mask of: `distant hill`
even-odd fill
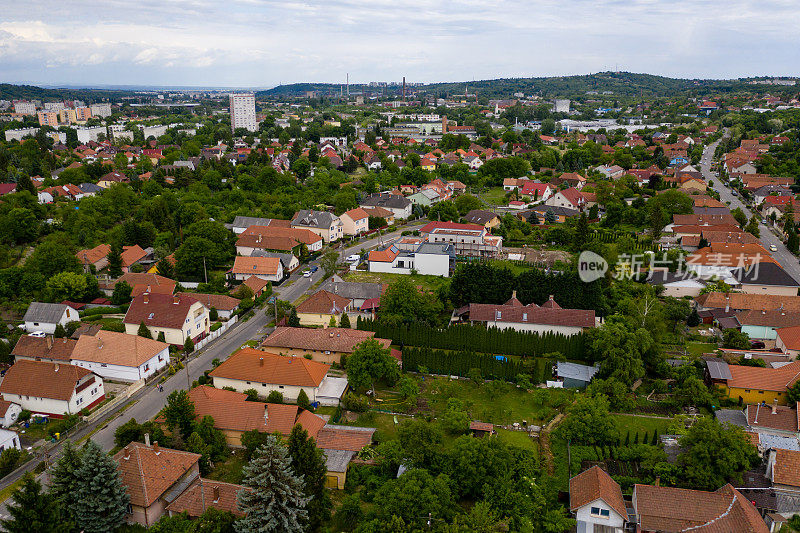
[[[0,99],[8,100],[55,99],[77,99],[86,101],[88,103],[117,98],[129,95],[127,91],[111,90],[81,89],[70,89],[44,88],[36,86],[26,85],[16,85],[4,83],[0,85]]]
[[[466,82],[435,83],[413,88],[416,92],[422,90],[440,95],[449,94],[464,94],[466,88],[472,94],[491,97],[510,97],[513,93],[536,94],[547,97],[558,97],[573,98],[586,95],[587,92],[609,92],[617,96],[666,96],[690,93],[696,95],[719,92],[725,92],[746,87],[746,81],[732,80],[680,79],[648,74],[621,72],[602,72],[594,74],[570,76],[525,78],[507,78]],[[301,96],[310,91],[315,91],[330,95],[339,93],[342,84],[312,83],[296,83],[278,86],[272,89],[257,93],[261,97]],[[351,92],[366,89],[373,93],[376,88],[363,85],[350,85]],[[387,88],[387,92],[398,92],[398,87]]]

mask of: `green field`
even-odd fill
[[[538,454],[538,445],[537,440],[531,438],[527,432],[521,431],[514,431],[502,429],[496,429],[499,438],[507,444],[523,448],[532,450]]]
[[[493,187],[479,193],[479,198],[485,202],[491,205],[506,205],[507,201],[505,196],[506,192],[502,187]]]
[[[635,434],[639,434],[640,441],[647,434],[652,438],[653,431],[657,430],[660,436],[667,433],[667,429],[671,421],[670,419],[652,418],[643,416],[627,415],[611,415],[616,420],[620,433],[620,438],[624,440],[629,430],[633,440]]]
[[[446,378],[426,378],[425,382],[421,382],[421,396],[435,416],[445,410],[448,398],[456,398],[462,401],[464,406],[472,419],[502,425],[526,422],[530,425],[541,425],[554,417],[558,410],[571,402],[574,392],[566,389],[536,389],[533,393],[518,388],[512,384],[500,381],[488,382],[480,385],[466,380],[450,380]]]
[[[380,273],[360,271],[351,271],[344,276],[344,281],[357,282],[379,283],[390,284],[401,277],[410,280],[412,284],[427,290],[435,291],[447,281],[447,278],[436,276],[413,274],[409,275],[386,273]]]
[[[712,353],[718,349],[718,345],[715,343],[687,342],[687,350],[690,355],[698,357],[706,353]]]

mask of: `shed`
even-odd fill
[[[574,363],[559,361],[556,366],[556,377],[562,381],[567,388],[585,388],[599,370],[599,365],[591,366]]]

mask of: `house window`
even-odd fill
[[[764,391],[758,391],[759,394],[764,394]]]
[[[284,389],[284,386],[281,385],[277,388],[281,389]]]
[[[749,393],[752,391],[748,389],[747,390],[746,388],[745,393]]]
[[[594,516],[606,518],[609,518],[610,514],[610,511],[606,509],[602,509],[598,507],[591,507],[590,512],[591,515]]]
[[[144,366],[144,370],[145,372],[149,371],[149,364],[145,364]]]
[[[100,364],[101,368],[106,368],[107,366],[107,364],[103,363]]]
[[[246,384],[249,385],[252,383],[249,381],[247,381]]]

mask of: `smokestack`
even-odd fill
[[[406,99],[406,80],[405,76],[403,76],[402,85],[402,94],[403,100],[405,103]]]
[[[130,450],[129,446],[125,446],[123,450],[124,452],[123,457],[126,461],[130,459]]]
[[[145,445],[149,447],[150,445],[150,437],[149,433],[145,433],[144,435],[144,439]]]
[[[160,450],[159,446],[158,441],[155,441],[152,446],[155,455],[159,455],[160,454]]]

